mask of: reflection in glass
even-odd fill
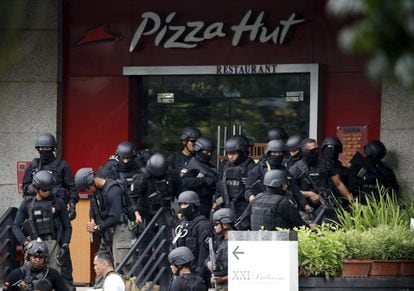
[[[179,135],[183,127],[190,125],[198,127],[204,135],[217,139],[217,125],[228,128],[227,138],[231,136],[233,124],[237,126],[237,133],[240,125],[243,133],[258,143],[265,143],[267,129],[273,126],[283,126],[289,134],[299,134],[305,137],[308,136],[309,124],[310,84],[310,75],[306,73],[295,73],[293,74],[250,75],[234,76],[215,75],[201,76],[142,76],[142,90],[139,94],[143,97],[144,104],[143,109],[143,143],[149,148],[166,154],[172,151],[180,149]],[[296,92],[303,92],[302,97],[295,97]],[[293,95],[293,97],[286,98],[287,94]]]

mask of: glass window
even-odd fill
[[[280,126],[286,129],[289,135],[299,134],[305,137],[309,134],[310,73],[282,73],[284,74],[231,76],[215,75],[180,76],[140,76],[143,100],[143,143],[154,151],[159,151],[166,154],[172,151],[180,149],[179,135],[183,127],[191,125],[199,128],[203,134],[217,141],[218,125],[221,130],[221,147],[223,146],[224,132],[226,127],[227,138],[233,135],[233,129],[238,135],[239,131],[253,139],[255,143],[265,143],[267,129],[273,126]]]

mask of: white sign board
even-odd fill
[[[298,251],[297,236],[296,232],[282,231],[238,231],[230,233],[228,243],[228,260],[229,266],[228,270],[229,286],[229,290],[235,290],[239,291],[246,290],[252,290],[257,287],[257,290],[263,291],[267,290],[290,291],[298,291]]]

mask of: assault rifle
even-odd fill
[[[95,222],[97,225],[101,225],[102,221],[103,221],[101,215],[99,211],[98,203],[96,198],[94,193],[94,195],[91,200],[91,205],[94,216]],[[100,230],[100,235],[101,233],[102,238],[105,242],[106,243],[111,244],[112,240],[112,234],[111,234],[109,229],[105,231]]]
[[[251,226],[250,219],[252,204],[252,202],[250,202],[247,207],[242,213],[240,217],[236,219],[234,226],[236,229],[237,230],[241,231],[245,230],[249,230]]]
[[[191,158],[189,162],[187,163],[186,168],[188,168],[190,170],[195,170],[202,174],[203,176],[213,178],[217,180],[218,176],[216,172],[212,169],[206,165],[201,163],[196,159],[195,158]]]
[[[169,197],[165,197],[161,192],[157,190],[158,191],[156,191],[152,193],[148,196],[148,200],[149,200],[151,204],[156,205],[164,206],[164,201],[171,201],[171,198]]]
[[[334,196],[332,192],[328,189],[321,187],[318,186],[309,175],[308,173],[304,173],[304,178],[305,182],[306,182],[312,186],[314,192],[318,194],[320,197],[319,199],[321,203],[321,205],[318,210],[315,210],[318,212],[316,217],[312,223],[317,224],[321,222],[325,215],[327,211],[331,211],[333,212],[335,208],[339,206],[339,204],[337,200]]]
[[[213,241],[212,237],[209,237],[208,240],[209,250],[209,254],[210,260],[212,264],[212,273],[213,271],[213,274],[216,269],[216,257],[213,245]],[[215,281],[214,285],[214,290],[217,290],[217,282]]]
[[[124,173],[120,173],[120,178],[115,181],[121,186],[122,190],[122,203],[124,210],[126,213],[127,217],[131,222],[135,222],[135,214],[134,207],[132,201],[130,197],[129,191],[133,189],[133,177],[125,177]]]
[[[231,205],[231,203],[229,195],[227,186],[226,179],[224,178],[216,184],[216,192],[221,194],[221,198],[220,196],[216,201],[217,205],[218,203],[219,205],[224,203],[224,207],[234,209],[234,203],[232,203],[233,205]],[[233,208],[231,207],[232,206],[233,206]]]

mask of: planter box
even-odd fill
[[[400,276],[414,276],[414,261],[401,261],[400,264]]]
[[[400,262],[402,261],[394,260],[375,260],[372,262],[371,269],[369,275],[371,277],[384,277],[395,276],[399,276],[400,272]]]
[[[393,278],[389,277],[379,278],[381,277],[355,278],[339,278],[329,279],[314,277],[307,278],[299,278],[299,291],[343,291],[347,290],[352,291],[366,291],[370,290],[381,291],[401,291],[414,290],[414,282],[413,278],[407,277],[399,277]]]
[[[342,274],[341,272],[342,277],[346,278],[353,277],[357,277],[364,278],[368,277],[371,268],[372,260],[345,260],[343,265]]]

